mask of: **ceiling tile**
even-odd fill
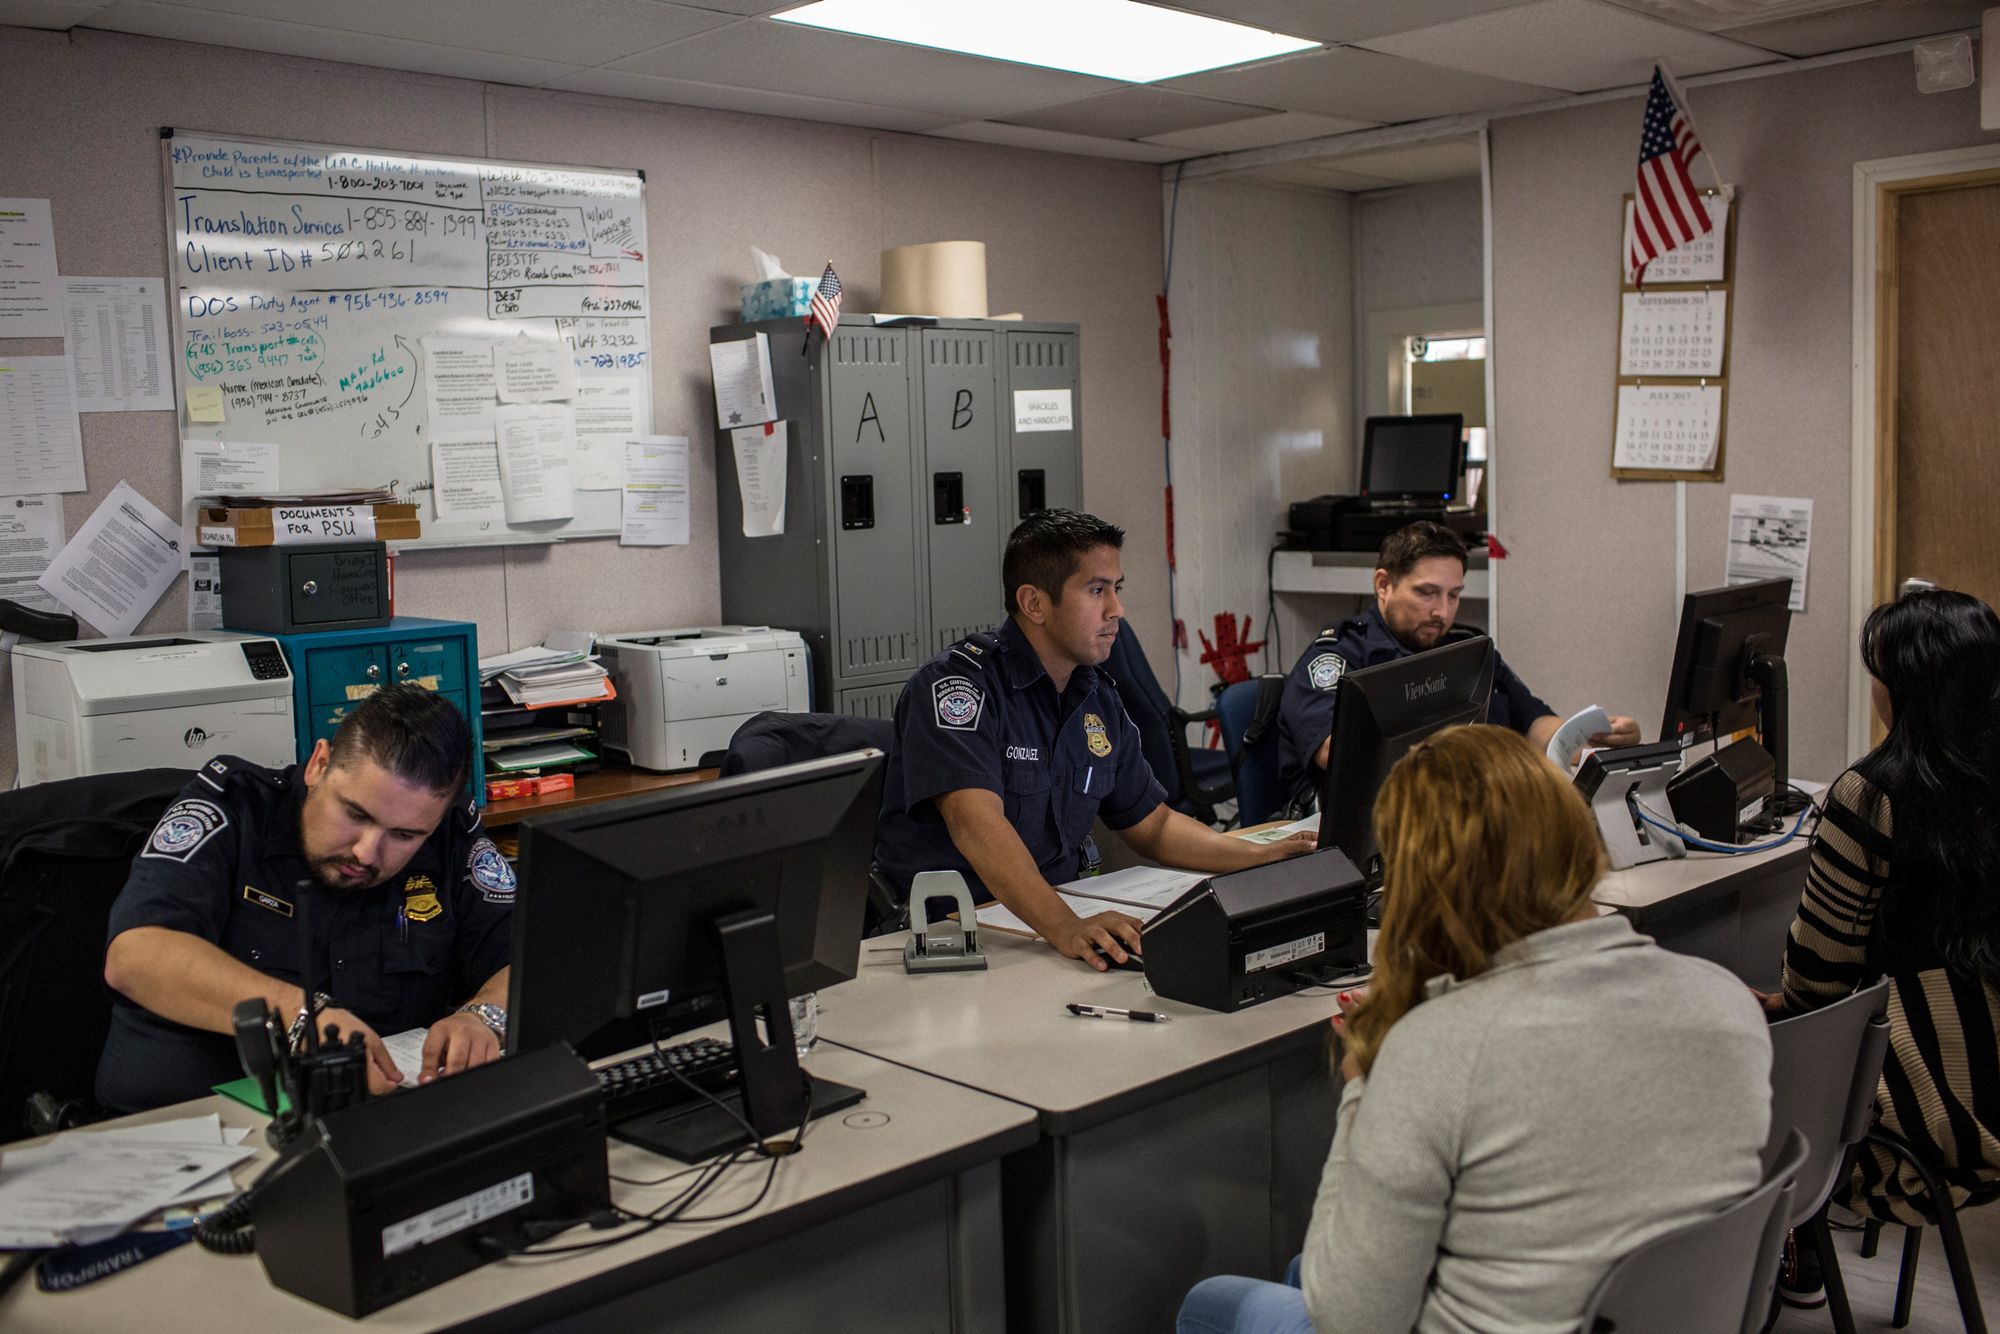
[[[1258,168],[1222,178],[1229,181],[1304,187],[1323,190],[1362,191],[1391,187],[1401,182],[1345,172],[1331,167],[1309,163],[1285,163]]]
[[[532,87],[575,71],[576,67],[556,62],[296,24],[138,0],[119,0],[92,19],[92,26],[116,31],[358,64]]]
[[[1472,139],[1455,139],[1449,141],[1340,157],[1329,161],[1327,165],[1338,171],[1405,184],[1414,184],[1481,176],[1482,170],[1481,157],[1477,141]]]
[[[1800,16],[1860,6],[1885,7],[1901,5],[1906,0],[1887,0],[1887,6],[1880,5],[1877,0],[1607,0],[1612,4],[1706,32],[1714,32],[1729,28],[1771,23]]]
[[[1583,92],[1646,82],[1657,58],[1676,74],[1684,76],[1771,62],[1779,58],[1760,48],[1676,26],[1596,0],[1538,0],[1521,8],[1475,16],[1404,33],[1368,39],[1362,44],[1373,50],[1474,73],[1521,78],[1543,86]]]
[[[798,6],[803,0],[678,0],[685,7],[696,8],[739,16],[763,15]]]
[[[1324,0],[1175,0],[1175,7],[1294,36],[1324,41],[1343,41],[1401,31],[1521,4],[1525,0],[1340,0],[1340,4]]]
[[[940,137],[1029,149],[1037,151],[1145,162],[1166,162],[1178,160],[1186,156],[1183,150],[1132,141],[1071,134],[989,121],[977,121],[951,125],[928,131]]]
[[[630,72],[948,114],[956,120],[982,119],[1075,100],[1126,86],[1114,81],[759,20],[719,30],[614,62],[611,67]]]
[[[1558,90],[1415,62],[1356,48],[1337,48],[1227,70],[1204,73],[1170,81],[1164,86],[1214,96],[1349,119],[1393,123],[1502,108],[1561,96]]]
[[[1148,86],[1130,86],[1071,103],[995,118],[1009,124],[1112,139],[1140,139],[1266,116],[1274,109],[1208,98]]]
[[[292,0],[200,0],[197,6],[182,0],[165,0],[180,7],[244,15],[284,22],[303,22],[385,38],[402,39],[586,66],[607,63],[649,47],[677,40],[738,21],[730,16],[653,0],[562,0],[560,22],[552,22],[546,0],[344,0],[336,9],[315,9]]]
[[[83,24],[95,13],[105,8],[105,0],[0,0],[0,25],[60,30]]]
[[[551,90],[580,92],[885,130],[923,132],[949,122],[950,116],[687,80],[657,78],[610,69],[578,71],[544,85]]]
[[[1371,122],[1351,120],[1290,111],[1217,125],[1146,137],[1150,142],[1203,154],[1231,152],[1324,137],[1374,127]]]
[[[1907,39],[1980,28],[1982,12],[1992,0],[1907,0],[1890,4],[1868,4],[1838,11],[1751,25],[1723,31],[1725,36],[1793,56],[1804,57]]]

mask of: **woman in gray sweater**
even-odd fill
[[[1191,1292],[1179,1319],[1183,1334],[1338,1334],[1418,1330],[1423,1334],[1569,1334],[1611,1263],[1647,1240],[1715,1211],[1757,1186],[1769,1119],[1770,1046],[1765,1020],[1744,985],[1721,967],[1663,951],[1617,916],[1599,916],[1589,899],[1603,860],[1594,821],[1569,782],[1518,735],[1496,726],[1451,728],[1414,748],[1385,782],[1374,815],[1385,866],[1384,910],[1373,985],[1335,1021],[1345,1082],[1337,1126],[1303,1253],[1285,1285],[1229,1276],[1205,1281]]]

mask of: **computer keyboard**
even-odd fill
[[[706,1037],[661,1047],[596,1069],[608,1119],[615,1121],[684,1104],[707,1101],[693,1087],[718,1096],[734,1087],[739,1075],[733,1044]]]

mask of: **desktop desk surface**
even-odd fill
[[[820,1035],[825,1040],[1033,1107],[1049,1135],[1068,1135],[1187,1090],[1269,1062],[1282,1046],[1319,1040],[1336,1008],[1332,992],[1299,993],[1227,1015],[1159,997],[1147,988],[1142,973],[1116,970],[1102,974],[1038,941],[990,930],[980,933],[990,966],[979,972],[908,975],[900,954],[908,932],[865,941],[858,978],[821,995]],[[1167,1024],[1079,1018],[1066,1012],[1070,1001],[1170,1014]]]
[[[726,1222],[667,1226],[615,1246],[548,1259],[492,1263],[365,1318],[363,1327],[400,1331],[528,1328],[599,1305],[1028,1146],[1036,1139],[1033,1111],[1024,1107],[825,1043],[805,1062],[813,1073],[866,1088],[869,1097],[856,1108],[815,1121],[799,1154],[780,1160],[768,1197],[749,1215]],[[46,1295],[25,1280],[0,1302],[0,1324],[12,1334],[86,1330],[213,1331],[219,1328],[296,1331],[355,1329],[357,1323],[272,1287],[255,1257],[213,1255],[191,1243],[125,1273],[68,1293]],[[698,1208],[706,1215],[749,1204],[763,1183],[769,1164],[755,1162],[730,1169]],[[219,1112],[225,1125],[263,1125],[265,1117],[215,1096],[131,1118],[121,1124]],[[652,1180],[681,1166],[613,1139],[608,1156],[612,1175]],[[656,1206],[671,1194],[671,1187],[637,1188],[613,1182],[613,1200],[638,1212]],[[271,1156],[267,1149],[236,1175],[247,1182]],[[551,1238],[550,1245],[592,1238],[586,1229]]]
[[[1684,858],[1663,860],[1607,873],[1592,893],[1593,902],[1628,913],[1639,924],[1662,915],[1694,908],[1740,890],[1746,883],[1780,875],[1797,874],[1801,891],[1812,840],[1803,834],[1774,849],[1754,853],[1730,854],[1690,850]]]

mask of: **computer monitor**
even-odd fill
[[[520,827],[509,1012],[508,1050],[520,1052],[564,1040],[591,1058],[637,1046],[726,1015],[741,1073],[744,1114],[762,1135],[797,1127],[808,1105],[817,1116],[840,1103],[808,1088],[793,1047],[787,1000],[853,977],[858,967],[884,761],[881,751],[866,750],[528,819]]]
[[[1660,734],[1662,741],[1679,741],[1683,746],[1754,727],[1774,762],[1772,814],[1790,813],[1800,808],[1788,790],[1788,688],[1784,654],[1789,627],[1791,579],[1779,578],[1689,593],[1684,599]]]
[[[1337,847],[1373,882],[1380,883],[1380,859],[1371,818],[1376,795],[1392,767],[1416,742],[1448,726],[1485,721],[1494,678],[1495,657],[1491,638],[1476,636],[1344,675],[1336,692],[1328,763],[1320,797],[1319,848]]]
[[[1372,502],[1405,501],[1433,504],[1449,503],[1457,493],[1464,465],[1463,414],[1430,414],[1422,415],[1366,418],[1359,495]]]

